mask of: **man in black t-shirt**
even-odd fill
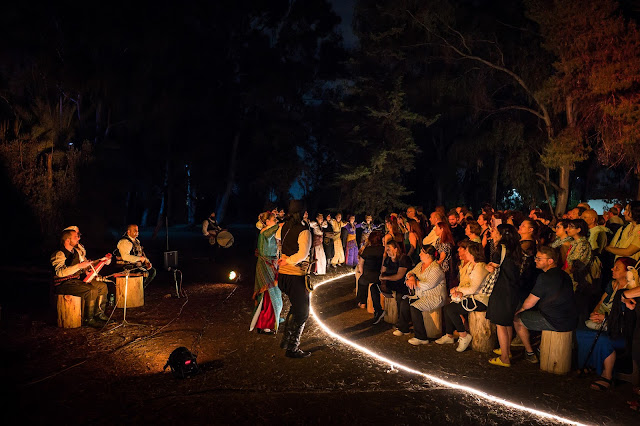
[[[548,330],[562,332],[572,331],[577,327],[578,317],[572,282],[568,274],[557,267],[559,254],[556,249],[546,246],[540,246],[535,257],[536,267],[544,272],[538,276],[535,285],[521,307],[516,313],[514,321],[514,327],[526,350],[526,359],[530,362],[535,363],[539,361],[533,351],[529,337],[529,330]],[[537,305],[538,310],[530,310]]]

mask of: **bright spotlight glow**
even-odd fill
[[[376,359],[382,363],[387,364],[393,369],[397,369],[423,377],[440,385],[465,392],[494,403],[535,415],[543,418],[574,425],[584,425],[582,423],[532,408],[501,398],[497,397],[478,389],[448,381],[433,375],[424,373],[394,361],[364,347],[336,333],[326,326],[320,319],[311,305],[310,312],[321,329],[330,336],[351,347]],[[321,282],[314,285],[315,289],[325,284],[355,274],[351,272]]]
[[[236,279],[237,277],[237,273],[234,271],[230,271],[228,277],[229,280],[231,281]]]

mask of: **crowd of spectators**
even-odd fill
[[[432,341],[427,336],[422,313],[442,309],[442,336],[434,342],[443,345],[457,343],[456,350],[463,353],[472,341],[468,319],[469,312],[486,310],[486,318],[496,325],[498,345],[489,364],[510,368],[513,358],[512,347],[524,347],[523,360],[538,364],[541,331],[574,332],[573,362],[578,375],[594,375],[590,388],[602,391],[611,387],[616,368],[627,369],[633,359],[637,364],[640,358],[640,310],[636,303],[640,290],[636,269],[640,253],[640,202],[632,202],[624,207],[617,205],[600,215],[583,202],[558,218],[549,211],[534,209],[527,215],[518,211],[495,211],[487,204],[477,216],[464,206],[447,211],[439,207],[427,216],[419,208],[409,207],[405,213],[388,215],[383,226],[375,226],[370,219],[361,240],[356,268],[358,306],[364,308],[369,296],[373,306],[373,324],[379,324],[385,315],[380,296],[395,298],[398,318],[393,334],[398,337],[407,336],[411,345],[424,345]]]

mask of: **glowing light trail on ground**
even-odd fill
[[[353,348],[370,356],[385,364],[388,364],[392,369],[396,369],[420,376],[438,384],[452,389],[459,390],[491,402],[499,404],[509,408],[525,412],[546,419],[574,425],[585,425],[583,423],[532,408],[494,396],[478,389],[445,380],[436,376],[430,375],[399,363],[366,348],[332,331],[327,325],[322,322],[311,304],[310,308],[310,312],[313,317],[322,330],[330,336]],[[314,289],[330,282],[354,275],[355,273],[351,272],[314,284]]]

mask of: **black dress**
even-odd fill
[[[520,272],[520,267],[516,264],[508,254],[501,265],[499,274],[488,303],[486,318],[495,324],[503,326],[512,326],[514,318],[519,302]],[[492,260],[495,263],[499,264],[501,255],[500,250],[497,250]]]

